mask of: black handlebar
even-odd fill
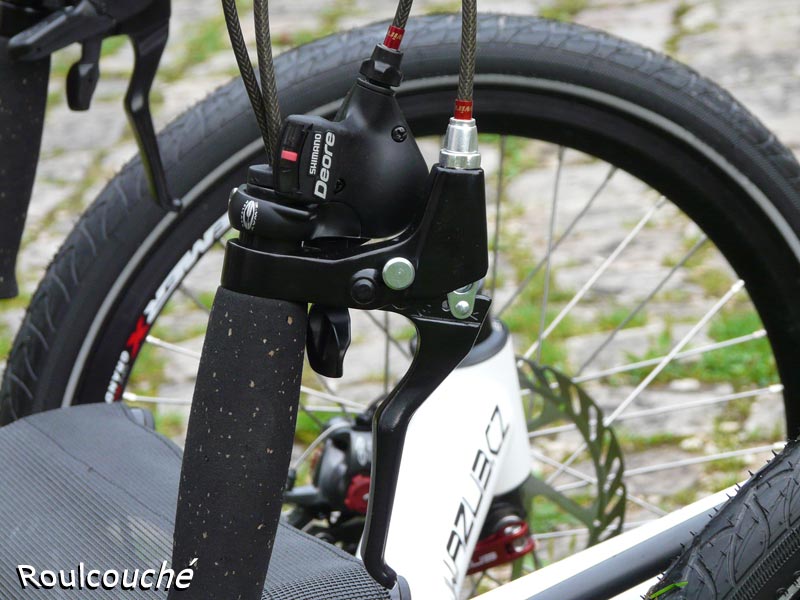
[[[277,530],[292,449],[302,373],[307,317],[306,304],[258,298],[220,288],[215,298],[194,393],[183,460],[176,519],[172,565],[176,570],[191,566],[195,572],[190,587],[185,590],[172,589],[168,600],[260,600]]]
[[[25,63],[13,62],[8,55],[8,40],[0,37],[0,217],[0,298],[10,298],[17,295],[18,289],[15,274],[16,259],[22,235],[38,160],[45,112],[50,65],[49,57]]]

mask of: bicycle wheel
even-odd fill
[[[800,341],[800,240],[800,169],[788,151],[729,95],[687,68],[653,52],[582,27],[534,19],[489,15],[480,18],[476,107],[490,189],[491,267],[486,283],[521,355],[556,370],[590,397],[611,419],[627,464],[628,524],[645,521],[741,478],[744,468],[798,428],[798,372],[790,362]],[[257,129],[239,81],[214,93],[167,128],[160,138],[171,187],[187,205],[179,215],[165,214],[152,206],[139,161],[132,162],[112,181],[70,234],[36,293],[12,350],[0,393],[0,422],[71,403],[122,399],[164,405],[187,403],[228,226],[223,213],[230,188],[244,181],[247,166],[262,160]],[[299,440],[307,444],[333,415],[356,411],[382,395],[407,362],[407,325],[367,313],[354,314],[354,338],[342,383],[305,377]],[[434,16],[414,20],[409,27],[400,100],[412,130],[432,157],[450,111],[458,70],[459,18]],[[381,24],[326,38],[280,56],[276,62],[283,112],[332,115],[385,26]],[[574,423],[554,422],[531,433],[535,475],[574,500],[591,503],[598,479],[587,473],[587,455],[575,453]],[[600,535],[590,524],[537,499],[530,525],[553,559]],[[159,425],[168,432],[177,419],[159,407]],[[530,402],[528,419],[535,425],[536,402]],[[663,472],[681,472],[664,484]],[[536,377],[523,369],[523,383]]]
[[[694,542],[665,574],[663,579],[651,589],[646,597],[667,600],[713,599],[767,600],[791,600],[800,597],[800,486],[796,468],[800,459],[800,445],[793,441],[773,460],[754,475],[695,538]]]

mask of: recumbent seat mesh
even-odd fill
[[[182,452],[174,443],[140,424],[128,408],[120,404],[93,404],[46,412],[0,428],[0,596],[4,600],[33,597],[66,598],[166,598],[166,592],[122,590],[120,586],[112,590],[22,590],[16,565],[30,565],[40,570],[77,570],[81,561],[87,570],[160,569],[163,560],[170,560],[174,517]],[[281,523],[261,600],[376,600],[389,598],[389,594],[369,577],[360,561],[332,546]]]

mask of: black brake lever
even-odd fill
[[[386,399],[379,405],[373,420],[373,460],[371,470],[370,497],[361,553],[367,572],[386,588],[392,588],[397,580],[397,574],[385,561],[385,551],[406,434],[413,414],[444,380],[462,361],[472,349],[489,311],[491,299],[477,295],[471,316],[461,320],[442,310],[442,303],[391,310],[410,319],[417,329],[417,346],[414,359],[406,374]]]
[[[81,58],[69,69],[66,88],[68,104],[72,111],[85,111],[89,109],[100,75],[99,62],[102,44],[102,38],[98,36],[83,42]]]
[[[9,56],[15,60],[28,61],[39,60],[73,43],[81,43],[89,39],[106,36],[117,24],[110,15],[101,14],[90,0],[82,0],[79,4],[67,7],[52,13],[31,27],[20,32],[10,39],[8,47]]]
[[[178,211],[181,206],[181,202],[170,194],[150,110],[149,93],[167,41],[171,11],[171,0],[107,0],[101,3],[96,0],[81,0],[78,4],[66,7],[49,15],[35,25],[15,35],[9,42],[9,55],[16,60],[27,61],[38,60],[73,43],[82,43],[82,57],[70,69],[67,80],[67,97],[70,108],[79,111],[88,110],[99,78],[100,46],[105,37],[123,34],[130,38],[135,54],[135,63],[125,100],[125,109],[139,147],[151,192],[158,205],[169,211]]]
[[[166,17],[149,24],[148,19],[142,19],[141,27],[134,26],[123,32],[128,34],[134,49],[135,62],[129,86],[125,98],[125,109],[139,148],[151,191],[158,204],[166,211],[178,211],[181,207],[181,201],[171,195],[162,162],[150,109],[150,91],[168,38],[169,24],[169,1],[155,3],[153,7],[166,6]]]

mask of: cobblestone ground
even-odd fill
[[[506,0],[482,4],[484,10],[566,19],[603,30],[675,56],[729,89],[794,151],[800,150],[800,36],[800,4],[795,0],[577,0]],[[70,113],[63,96],[65,73],[77,54],[69,50],[55,57],[42,155],[19,268],[23,297],[0,306],[0,356],[5,355],[24,312],[24,307],[54,253],[81,213],[111,176],[136,152],[121,106],[133,56],[128,45],[113,39],[103,48],[102,78],[90,113]],[[217,0],[173,0],[174,14],[171,38],[153,97],[157,126],[162,126],[236,74]],[[393,0],[280,0],[271,3],[273,39],[284,48],[330,32],[390,17],[395,9]],[[616,179],[611,193],[618,214],[609,222],[608,211],[589,220],[585,231],[564,246],[564,258],[555,263],[560,289],[578,290],[632,224],[625,211],[641,210],[641,192],[634,182]],[[672,333],[678,337],[691,326],[679,319],[682,310],[691,318],[716,293],[711,276],[720,273],[713,264],[681,279],[665,291],[689,294],[650,309],[651,320],[622,331],[594,368],[607,369],[633,355],[645,355],[667,323],[677,318]],[[714,439],[693,436],[696,419],[708,419],[708,413],[642,425],[627,442],[643,452],[629,463],[633,468],[719,450]],[[724,378],[708,381],[694,373],[648,392],[634,408],[644,409],[679,402],[689,392],[707,398],[740,390]],[[567,160],[570,176],[564,177],[563,212],[575,214],[603,175],[602,166],[574,153]],[[600,281],[594,292],[613,302],[633,299],[630,280],[654,284],[667,268],[646,273],[635,260],[625,258]],[[696,235],[672,210],[658,216],[642,235],[645,251],[659,258],[675,251],[667,244]],[[696,466],[682,471],[681,481],[643,473],[633,490],[648,499],[680,495],[685,502],[707,471]],[[768,426],[778,400],[765,398],[737,418],[717,415],[716,431],[758,441],[758,431]],[[172,356],[168,376],[159,372],[158,385],[143,385],[152,394],[174,398],[190,398],[197,362],[191,358]],[[522,172],[509,183],[507,196],[514,197],[551,186],[555,151],[541,147],[534,158],[539,166]],[[374,367],[375,344],[363,343],[352,348],[347,367],[373,384],[359,391],[370,397],[380,392],[381,382],[369,369]],[[540,250],[543,223],[534,219],[535,210],[521,210],[508,231]],[[561,346],[574,365],[581,362],[606,334],[580,330]],[[167,311],[158,324],[195,331],[206,319],[202,312]],[[416,13],[456,9],[459,2],[419,0],[414,4]],[[204,262],[189,279],[214,282],[218,276],[218,261]],[[623,381],[609,391],[599,387],[592,392],[600,405],[632,386],[632,381]],[[549,443],[549,451],[567,455],[576,439],[564,435]],[[484,149],[488,175],[497,170],[498,149],[490,146]],[[596,303],[576,310],[576,316],[586,322],[598,316]],[[195,335],[174,340],[198,351],[203,340]],[[681,444],[674,449],[660,447],[666,430]],[[253,31],[251,14],[242,9],[245,33]],[[177,421],[169,432],[179,439],[183,428]],[[504,275],[513,265],[505,264],[499,271]]]

